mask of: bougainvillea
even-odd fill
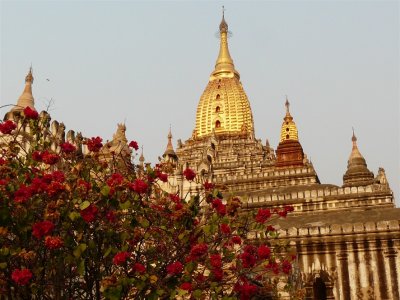
[[[17,124],[11,121],[0,123],[0,141],[3,146],[0,151],[0,298],[20,299],[250,299],[256,296],[262,299],[274,290],[272,277],[285,276],[291,272],[293,254],[276,240],[277,233],[270,223],[274,218],[284,217],[293,209],[289,206],[276,209],[245,210],[239,197],[223,198],[219,186],[207,181],[203,182],[203,188],[195,197],[166,193],[158,184],[168,181],[168,172],[162,164],[144,169],[136,166],[128,157],[116,154],[104,160],[102,138],[94,137],[84,141],[90,153],[84,157],[73,142],[59,141],[59,150],[51,148],[45,137],[50,135],[35,111],[27,108]],[[29,123],[29,148],[22,145],[18,135]],[[185,180],[200,180],[193,169],[184,169]],[[129,146],[137,150],[137,142],[131,142]],[[122,164],[114,160],[125,160]]]

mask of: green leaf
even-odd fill
[[[83,210],[89,207],[90,206],[90,202],[89,201],[85,201],[80,204],[80,209]]]
[[[1,248],[0,251],[0,256],[7,256],[8,255],[10,251],[9,252],[9,248]]]
[[[192,294],[195,299],[201,299],[202,295],[202,291],[200,289],[196,289],[198,290],[195,290]]]
[[[73,253],[75,257],[79,258],[86,249],[87,247],[87,245],[83,243],[84,244],[80,244],[74,249]]]
[[[110,187],[106,185],[104,186],[103,186],[100,192],[104,197],[105,195],[105,197],[109,195],[110,189]]]
[[[123,202],[125,203],[120,203],[119,205],[122,210],[124,210],[130,208],[131,204],[131,203],[128,199],[128,201]]]
[[[103,256],[103,258],[105,258],[111,253],[112,249],[111,245],[106,251]]]
[[[74,221],[81,216],[80,215],[79,213],[74,211],[75,212],[71,212],[69,215],[69,219],[70,217],[71,221]]]
[[[83,259],[82,259],[78,265],[78,266],[77,270],[79,275],[82,276],[84,275],[85,271],[85,263]]]
[[[5,262],[1,263],[0,264],[0,269],[3,269],[7,268],[7,263]]]
[[[144,228],[150,227],[149,226],[150,224],[148,220],[144,218],[140,221],[140,225]]]

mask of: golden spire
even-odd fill
[[[17,105],[10,111],[18,111],[22,110],[28,106],[33,109],[35,109],[34,106],[34,99],[32,93],[32,86],[34,78],[33,79],[32,71],[32,67],[30,67],[30,69],[28,73],[25,78],[25,87],[23,92],[19,98],[17,102]]]
[[[208,84],[201,97],[197,108],[196,119],[196,126],[192,136],[193,139],[201,138],[212,135],[218,135],[231,136],[231,135],[254,138],[254,127],[252,113],[249,101],[241,83],[239,73],[235,70],[232,59],[229,53],[227,42],[228,26],[224,18],[224,12],[223,14],[220,29],[221,42],[219,55],[213,72],[210,77]]]
[[[215,69],[212,73],[211,78],[210,76],[210,81],[221,77],[227,77],[229,78],[235,76],[240,80],[240,75],[235,69],[234,64],[229,52],[228,43],[228,33],[229,35],[228,26],[224,18],[224,6],[223,8],[222,20],[219,27],[220,35],[220,49],[218,57],[216,62]]]
[[[285,104],[286,108],[286,114],[284,118],[284,122],[282,123],[281,130],[280,142],[287,140],[294,140],[298,141],[298,132],[297,127],[294,121],[293,122],[293,117],[291,116],[289,108],[291,106],[286,95],[286,100]]]

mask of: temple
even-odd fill
[[[184,142],[178,140],[176,151],[171,144],[171,130],[168,136],[168,145],[162,159],[172,167],[173,174],[164,186],[166,190],[184,195],[197,193],[205,181],[211,182],[224,187],[226,194],[237,194],[248,209],[280,207],[287,204],[293,205],[295,210],[291,215],[275,224],[280,228],[280,239],[294,243],[297,250],[299,275],[306,292],[306,299],[400,299],[400,209],[395,208],[393,194],[390,188],[383,168],[379,168],[376,176],[368,169],[366,161],[358,148],[355,133],[351,138],[352,146],[347,169],[344,173],[342,186],[320,182],[316,171],[303,150],[297,127],[287,97],[281,128],[279,145],[273,150],[267,139],[265,144],[255,137],[253,118],[249,100],[245,92],[228,47],[228,25],[223,16],[220,26],[220,48],[216,64],[198,104],[195,125],[192,136]],[[187,166],[197,172],[196,182],[190,183],[184,180],[182,173]]]

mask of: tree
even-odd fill
[[[177,195],[165,193],[157,183],[168,180],[168,176],[162,163],[153,167],[141,168],[124,155],[106,153],[100,136],[85,140],[90,153],[82,156],[75,143],[59,141],[59,151],[50,145],[48,127],[36,112],[26,108],[17,123],[6,121],[0,124],[2,146],[0,154],[0,295],[13,299],[170,299],[178,298],[245,299],[265,298],[276,289],[273,279],[275,275],[291,273],[293,254],[286,245],[279,245],[274,239],[278,234],[270,223],[273,218],[284,216],[293,208],[288,206],[277,209],[244,210],[240,199],[236,197],[224,198],[219,188],[205,181],[203,191],[193,197],[182,199]],[[196,174],[192,169],[185,169],[186,180],[195,180]],[[130,142],[129,146],[137,150],[137,142]]]

